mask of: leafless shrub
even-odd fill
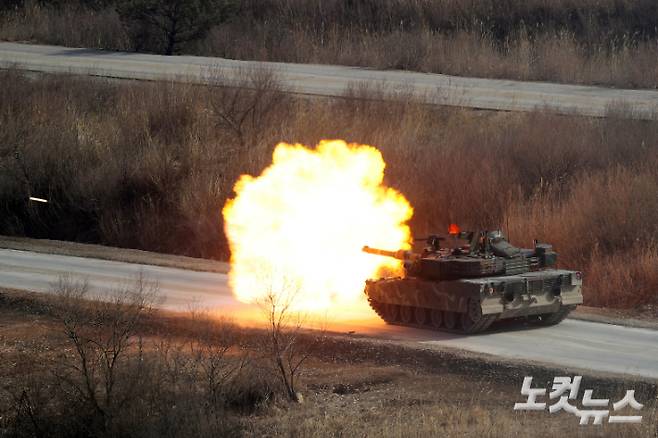
[[[28,349],[20,372],[23,376],[20,384],[0,385],[0,431],[19,436],[149,436],[173,437],[188,434],[199,436],[238,436],[240,429],[238,414],[250,414],[267,405],[273,397],[274,385],[252,365],[252,351],[240,342],[240,329],[229,322],[215,319],[207,314],[196,312],[182,321],[176,330],[155,331],[158,315],[149,313],[155,286],[141,278],[104,301],[90,301],[92,291],[84,281],[63,278],[54,286],[58,299],[51,305],[48,314],[62,330],[61,337],[54,338],[58,346],[53,352],[47,349],[38,357],[35,348]]]
[[[49,434],[56,435],[55,431],[48,428],[43,420],[51,415],[54,408],[50,391],[39,375],[45,371],[36,362],[34,355],[34,350],[19,355],[16,365],[21,371],[20,384],[13,381],[0,383],[0,393],[8,398],[0,397],[0,433],[10,435],[6,432],[13,431],[13,436],[21,437],[26,436],[45,437]]]
[[[209,96],[217,128],[231,133],[241,149],[252,148],[261,144],[263,136],[267,133],[266,128],[278,120],[283,112],[288,100],[287,95],[282,92],[280,80],[274,71],[264,68],[254,68],[239,71],[232,73],[230,81],[234,86],[230,88],[221,86],[211,89]],[[226,74],[219,70],[211,73],[211,83],[222,83],[226,81],[221,78]]]
[[[263,340],[266,359],[270,361],[274,372],[285,390],[287,398],[291,401],[298,402],[303,401],[298,390],[298,380],[303,364],[307,361],[314,349],[315,343],[302,339],[303,324],[306,317],[294,308],[300,293],[299,285],[295,282],[284,278],[278,285],[275,280],[270,288],[257,302],[265,316],[267,325],[266,332],[266,339]]]
[[[226,394],[230,391],[230,387],[245,368],[249,360],[248,353],[239,350],[238,328],[233,324],[224,320],[218,320],[205,313],[196,311],[191,314],[195,335],[189,343],[189,352],[203,382],[203,389],[209,406],[215,408],[226,402]],[[237,348],[239,351],[231,351]]]
[[[114,417],[133,399],[143,372],[143,341],[139,333],[139,325],[149,310],[157,292],[157,285],[148,282],[140,275],[133,285],[116,291],[108,300],[90,303],[86,300],[89,290],[87,282],[77,282],[62,277],[54,288],[60,303],[54,311],[55,318],[61,323],[65,335],[73,350],[73,356],[62,356],[59,366],[53,369],[62,390],[89,410],[93,420],[103,430],[112,430]],[[120,379],[122,386],[117,384]]]

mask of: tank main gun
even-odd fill
[[[395,258],[402,261],[412,261],[417,260],[420,256],[417,254],[410,251],[404,250],[391,251],[382,249],[374,248],[367,246],[362,247],[362,251],[366,253],[388,257]]]
[[[394,251],[386,250],[364,246],[361,250],[366,253],[388,257],[395,258],[402,261],[409,262],[415,262],[419,260],[424,256],[430,253],[438,253],[441,249],[440,242],[446,239],[445,237],[434,235],[429,235],[431,236],[420,238],[415,238],[414,241],[425,241],[427,244],[422,254],[407,250],[398,250]]]

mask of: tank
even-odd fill
[[[550,244],[536,242],[533,249],[514,247],[500,231],[482,231],[462,232],[452,225],[448,236],[433,235],[423,239],[427,244],[421,253],[401,250],[391,251],[364,246],[363,251],[374,256],[392,257],[404,261],[404,277],[383,277],[366,281],[365,293],[372,308],[387,323],[471,334],[485,331],[497,320],[523,318],[540,325],[557,325],[582,301],[582,272],[557,269],[557,255]]]

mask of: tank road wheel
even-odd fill
[[[433,328],[438,329],[442,328],[443,324],[443,313],[441,310],[437,309],[431,309],[430,312],[430,316],[431,324]]]
[[[387,322],[391,323],[395,323],[400,321],[400,306],[395,304],[386,304],[385,312],[388,318]]]
[[[572,306],[568,306],[566,307],[561,307],[557,312],[550,314],[543,314],[539,315],[535,318],[533,322],[538,325],[547,326],[557,325],[566,318],[571,311],[576,307]]]
[[[454,312],[447,311],[443,311],[443,319],[444,325],[446,328],[451,330],[455,328],[457,324],[457,318],[458,314]]]
[[[467,307],[466,312],[460,315],[461,325],[462,331],[465,333],[476,333],[482,329],[487,318],[483,317],[479,301],[470,298],[467,303]]]
[[[408,306],[400,306],[400,321],[405,324],[411,324],[413,321],[414,312],[412,307]]]
[[[414,316],[415,322],[419,325],[423,326],[427,325],[429,320],[428,315],[428,309],[427,309],[420,307],[415,307],[414,310]]]

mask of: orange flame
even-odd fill
[[[365,280],[373,276],[383,267],[400,269],[399,261],[363,253],[361,249],[365,245],[389,249],[409,248],[410,232],[406,223],[412,215],[412,208],[401,193],[382,185],[385,164],[380,152],[372,146],[350,144],[337,140],[320,142],[314,150],[299,144],[278,143],[273,155],[273,163],[257,177],[243,175],[235,185],[236,198],[228,200],[223,210],[225,229],[231,251],[230,285],[237,299],[243,302],[253,302],[268,294],[290,293],[286,288],[295,287],[294,309],[306,311],[348,310],[365,304],[363,289]]]
[[[449,234],[452,235],[456,235],[460,233],[460,227],[456,224],[453,223],[449,225]]]

